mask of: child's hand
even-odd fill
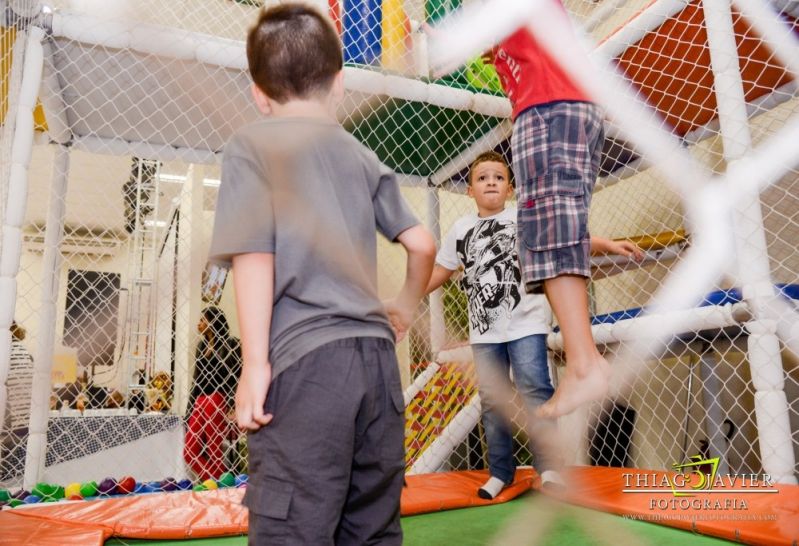
[[[416,309],[416,305],[403,304],[397,300],[391,300],[384,303],[388,318],[396,337],[396,342],[400,342],[405,336],[413,320]]]
[[[271,365],[248,365],[244,365],[236,392],[235,399],[236,420],[239,428],[256,431],[262,426],[267,425],[273,418],[273,414],[264,414],[264,407],[271,380]]]
[[[627,257],[637,262],[643,261],[644,256],[643,251],[635,244],[629,241],[610,241],[606,252]]]

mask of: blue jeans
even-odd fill
[[[492,476],[509,483],[513,481],[516,468],[513,451],[513,434],[506,420],[494,409],[496,397],[492,393],[490,376],[508,378],[511,369],[516,388],[528,408],[536,407],[548,400],[554,392],[549,371],[545,334],[536,334],[508,342],[491,344],[473,344],[472,348],[479,384],[483,414],[483,422],[488,450],[489,469]],[[537,449],[535,439],[531,438],[530,446],[534,464],[538,472],[555,468],[557,463],[541,449]],[[551,426],[551,434],[556,434],[554,420],[550,425],[543,427],[544,432]]]

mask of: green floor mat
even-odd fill
[[[491,542],[492,538],[499,534],[520,510],[524,510],[531,497],[527,496],[503,504],[432,513],[402,518],[405,546],[482,546]],[[627,520],[614,516],[566,506],[563,514],[559,514],[542,540],[536,546],[589,545],[597,544],[585,516],[599,514],[599,521],[616,525],[639,544],[648,544],[654,546],[718,546],[731,544],[726,541],[663,526],[643,522]],[[140,545],[187,546],[247,546],[247,536],[201,539],[162,541],[113,539],[106,542],[106,546]],[[529,514],[526,523],[533,529],[536,524],[535,514]]]

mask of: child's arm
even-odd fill
[[[448,280],[450,279],[455,272],[438,264],[435,264],[433,269],[432,274],[424,294],[429,294],[441,286]]]
[[[590,249],[592,254],[616,254],[630,258],[636,261],[641,261],[644,256],[643,251],[636,245],[629,241],[616,241],[596,236],[591,236],[590,241],[591,245]]]
[[[398,341],[402,339],[411,323],[419,302],[424,295],[430,279],[436,252],[435,242],[427,229],[418,224],[399,234],[397,239],[407,252],[407,265],[405,282],[397,298],[387,304],[386,309],[390,322],[395,331]]]
[[[264,406],[271,381],[271,365],[268,358],[270,329],[273,304],[274,282],[274,253],[250,253],[233,256],[233,277],[236,296],[236,303],[241,335],[242,358],[243,360],[241,374],[235,397],[236,419],[239,426],[251,430],[256,430],[271,421],[273,415],[264,413]]]

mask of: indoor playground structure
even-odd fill
[[[580,39],[565,44],[549,2],[535,0],[314,0],[342,35],[345,93],[337,115],[342,125],[396,171],[405,198],[438,240],[475,205],[466,195],[468,165],[480,153],[493,148],[510,159],[511,109],[493,68],[480,54],[521,25],[527,25],[565,69],[606,108],[606,140],[589,222],[592,234],[635,242],[646,254],[642,262],[595,256],[589,287],[594,340],[615,370],[612,398],[559,420],[558,450],[567,466],[568,488],[554,493],[528,494],[541,484],[526,445],[526,411],[517,403],[518,475],[494,502],[477,498],[487,465],[464,297],[453,280],[425,299],[407,339],[397,346],[406,404],[406,482],[401,507],[407,544],[540,544],[621,542],[795,544],[799,537],[799,197],[799,3],[791,0],[563,0]],[[247,442],[228,417],[197,425],[192,418],[198,380],[195,358],[203,336],[220,336],[235,359],[239,330],[228,272],[206,265],[224,145],[235,130],[259,116],[250,98],[244,39],[264,0],[0,0],[0,544],[121,544],[204,539],[215,546],[246,543],[247,515],[239,503],[247,483]],[[379,290],[386,299],[398,292],[405,263],[395,247],[379,241]],[[688,500],[670,485],[694,467],[719,478]],[[548,339],[553,375],[563,374],[562,337],[556,326]],[[200,318],[209,306],[224,314],[226,327],[214,331]],[[229,400],[231,385],[217,386],[222,399]]]

